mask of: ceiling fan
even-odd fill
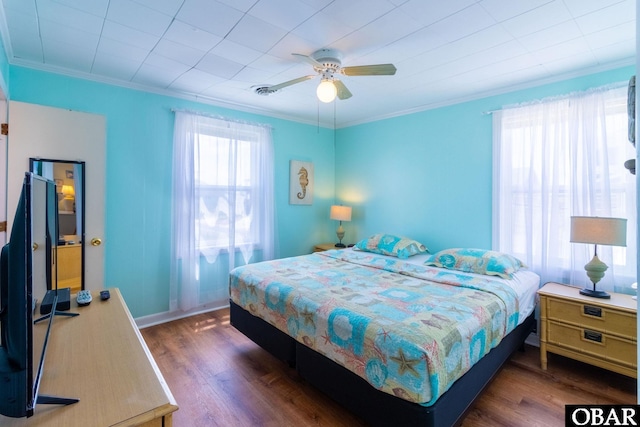
[[[262,85],[255,88],[256,93],[262,95],[269,95],[289,86],[306,81],[320,75],[321,81],[317,89],[317,95],[321,102],[330,102],[334,100],[336,96],[342,100],[350,98],[352,94],[347,88],[343,82],[336,77],[336,75],[357,76],[388,75],[394,75],[396,71],[396,67],[392,64],[382,64],[342,67],[341,59],[341,55],[337,50],[331,49],[320,49],[307,56],[302,54],[294,53],[291,54],[311,64],[317,74],[308,75],[291,80],[275,85]]]

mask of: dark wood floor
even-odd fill
[[[362,422],[297,376],[296,371],[274,358],[232,327],[229,323],[229,310],[223,310],[191,317],[143,329],[142,333],[180,408],[174,415],[174,426],[204,427],[225,426],[362,426]],[[549,369],[543,372],[539,367],[539,348],[527,346],[526,351],[516,353],[482,394],[464,420],[462,427],[489,426],[564,426],[564,404],[636,404],[636,380],[555,355],[549,355]]]

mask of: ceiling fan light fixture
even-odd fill
[[[352,94],[341,79],[333,77],[337,75],[354,76],[376,76],[393,75],[397,72],[394,64],[378,64],[342,67],[341,54],[333,49],[321,49],[308,55],[293,53],[293,55],[311,64],[315,73],[297,78],[274,85],[262,85],[252,87],[255,93],[264,96],[277,92],[284,88],[315,78],[319,75],[321,79],[316,91],[318,99],[324,103],[331,103],[337,98],[341,100],[345,100],[351,98]]]
[[[322,79],[320,83],[317,88],[317,96],[320,101],[326,103],[332,102],[336,98],[337,92],[337,88],[331,80],[326,79]]]

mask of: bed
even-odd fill
[[[459,424],[473,402],[515,349],[519,349],[534,327],[535,294],[539,286],[539,276],[523,267],[516,271],[507,279],[423,264],[429,255],[422,254],[405,259],[349,249],[341,249],[248,265],[233,270],[230,275],[230,305],[232,325],[262,347],[297,370],[302,377],[371,425],[415,425],[442,426]]]

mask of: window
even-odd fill
[[[252,165],[251,146],[252,142],[248,140],[231,141],[228,137],[206,134],[198,134],[199,144],[194,153],[195,183],[199,209],[195,227],[198,249],[205,250],[215,248],[227,249],[233,236],[237,245],[259,245],[258,235],[251,233],[252,217],[256,210],[252,203],[252,179],[252,173],[256,173],[256,166]],[[235,164],[235,168],[230,167],[230,163]]]
[[[171,309],[179,308],[186,310],[208,303],[210,298],[202,295],[216,295],[228,301],[228,272],[236,266],[258,260],[272,259],[274,254],[273,151],[269,126],[244,123],[183,112],[176,112],[174,134],[173,197],[173,255]],[[217,277],[202,277],[205,271],[216,271]],[[204,258],[210,264],[216,264],[213,268],[202,264]],[[206,280],[206,287],[200,288],[201,280]]]
[[[623,291],[636,279],[636,237],[635,178],[623,165],[626,160],[635,157],[634,147],[627,139],[627,100],[626,87],[608,87],[502,110],[494,114],[494,221],[493,226],[494,248],[520,257],[535,271],[541,275],[543,283],[551,280],[583,286],[589,283],[582,267],[593,257],[593,245],[570,243],[570,216],[577,215],[627,218],[627,247],[598,247],[598,255],[609,267],[604,279],[598,284],[599,288]]]

